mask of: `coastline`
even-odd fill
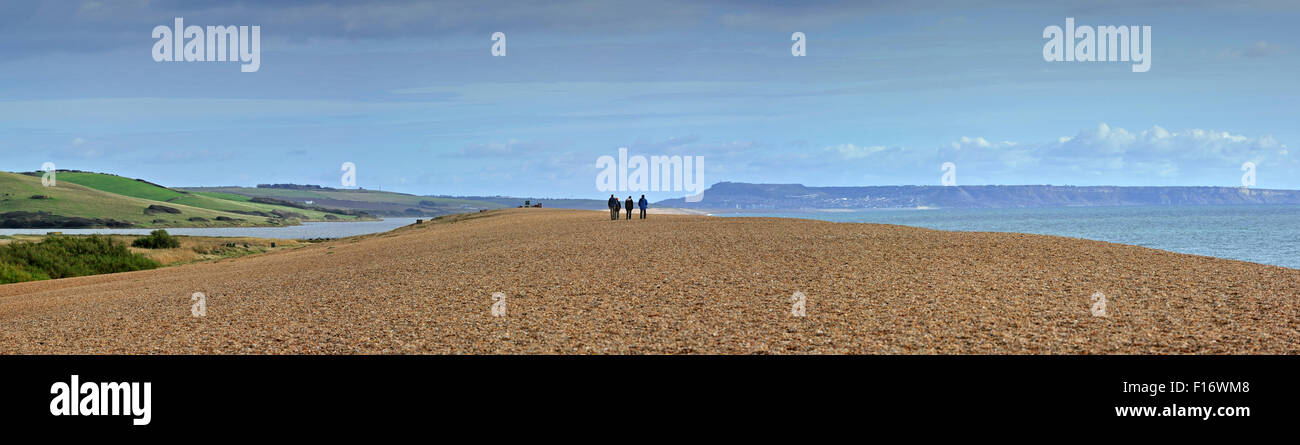
[[[510,209],[452,216],[386,232],[245,257],[143,271],[0,286],[0,353],[295,353],[318,354],[393,353],[643,353],[1030,354],[1285,354],[1300,351],[1300,335],[1291,324],[1300,314],[1300,270],[1079,239],[1009,233],[950,232],[880,224],[844,224],[788,218],[707,218],[679,214],[615,223],[584,210]],[[195,319],[186,312],[192,292],[205,292],[209,298],[207,319]],[[509,315],[501,319],[489,314],[494,291],[510,297]],[[789,300],[795,291],[807,295],[807,317],[791,317]],[[1101,292],[1108,300],[1107,317],[1092,316],[1090,296]],[[94,333],[109,327],[130,334],[106,343]]]
[[[718,214],[727,217],[788,217],[848,223],[892,224],[949,231],[1020,233],[1061,236],[1149,247],[1174,252],[1253,262],[1300,269],[1300,244],[1294,243],[1300,236],[1300,228],[1293,223],[1300,215],[1300,205],[1184,205],[1180,206],[1112,206],[938,209],[923,211],[902,211],[895,209],[869,209],[850,212],[756,212]]]

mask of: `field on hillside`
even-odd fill
[[[18,223],[40,221],[50,222],[52,225],[37,225],[32,227],[65,228],[81,227],[87,224],[92,227],[213,227],[277,225],[285,223],[261,217],[194,207],[182,204],[156,201],[112,193],[63,180],[61,173],[55,187],[43,187],[40,177],[0,172],[0,227],[25,227]],[[154,207],[160,205],[170,210]]]
[[[82,185],[103,191],[127,196],[226,212],[237,213],[256,217],[296,219],[304,221],[349,221],[358,219],[356,215],[335,214],[313,209],[306,209],[263,203],[248,202],[247,198],[229,194],[180,191],[133,179],[108,174],[81,172],[58,172],[57,177],[58,181],[64,181]]]
[[[393,216],[433,216],[506,207],[497,203],[482,201],[421,196],[383,191],[354,189],[292,189],[270,188],[228,187],[195,187],[182,189],[188,191],[216,195],[231,195],[249,197],[262,197],[286,200],[301,203],[311,200],[316,206],[360,210],[378,215]]]
[[[113,175],[83,172],[67,172],[61,171],[56,174],[57,181],[65,181],[107,192],[126,196],[158,201],[165,201],[184,195],[179,192],[156,185],[133,179]]]

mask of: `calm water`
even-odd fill
[[[389,231],[402,226],[413,224],[416,218],[390,218],[379,221],[345,222],[308,222],[298,226],[276,227],[189,228],[166,229],[170,234],[177,235],[202,236],[251,237],[289,239],[337,238]],[[31,234],[43,234],[53,231],[57,231],[67,234],[134,234],[147,235],[152,229],[0,229],[0,235]]]
[[[1082,207],[1015,209],[938,209],[930,210],[896,209],[870,210],[840,213],[804,212],[727,214],[722,216],[771,216],[816,219],[840,222],[861,222],[895,224],[944,230],[1014,232],[1055,235],[1129,244],[1177,252],[1241,260],[1300,269],[1300,206],[1144,206],[1140,207]]]

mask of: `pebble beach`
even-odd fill
[[[11,354],[1296,354],[1300,349],[1300,270],[1079,239],[1008,233],[948,232],[900,226],[772,218],[720,218],[692,215],[653,214],[647,219],[609,221],[607,212],[529,208],[450,216],[380,234],[342,239],[284,251],[137,272],[0,285],[0,353]],[[205,296],[205,315],[193,315],[194,292]]]

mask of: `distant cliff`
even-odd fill
[[[939,207],[944,208],[1003,208],[1077,206],[1299,204],[1300,191],[1252,189],[1228,187],[1145,187],[1021,185],[999,186],[876,186],[854,187],[808,187],[798,184],[758,184],[723,182],[715,184],[705,191],[700,202],[690,203],[681,198],[660,201],[656,206],[663,207],[727,210],[781,210]]]

